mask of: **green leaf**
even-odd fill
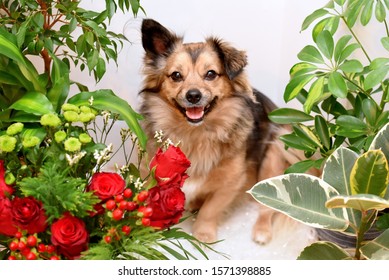
[[[300,137],[302,141],[306,142],[315,147],[319,147],[322,148],[322,145],[320,141],[316,135],[311,130],[311,129],[306,126],[302,124],[297,124],[293,126],[293,129],[296,134],[296,135]]]
[[[332,72],[329,74],[328,83],[328,88],[331,93],[336,97],[341,98],[346,98],[347,96],[347,86],[345,81],[342,75],[338,72]]]
[[[375,86],[381,83],[385,78],[389,70],[389,66],[385,65],[385,66],[378,69],[376,69],[369,73],[366,77],[364,85],[365,90],[367,90],[371,89]]]
[[[388,163],[384,154],[381,150],[370,150],[358,158],[352,169],[350,176],[350,182],[352,194],[373,194],[382,197],[385,195],[388,183],[389,175],[389,170]]]
[[[69,70],[68,66],[55,55],[51,55],[53,62],[51,73],[52,86],[48,92],[47,97],[53,105],[54,110],[58,112],[65,101],[69,94],[70,86]]]
[[[374,126],[377,120],[378,114],[379,109],[377,104],[376,103],[373,99],[367,98],[362,101],[362,110],[366,118],[367,123],[372,126]]]
[[[114,94],[111,90],[98,90],[93,92],[82,92],[69,99],[68,103],[74,104],[79,106],[84,105],[89,105],[92,97],[93,97],[93,104],[92,106],[100,110],[108,110],[114,113],[118,113],[127,124],[129,128],[133,131],[138,138],[141,147],[145,150],[147,138],[138,121],[138,120],[142,119],[142,115],[137,114],[127,102]]]
[[[316,177],[305,174],[289,174],[268,179],[257,183],[249,192],[257,201],[267,206],[283,213],[296,220],[313,227],[318,228],[322,228],[342,231],[348,227],[347,213],[341,209],[329,209],[325,207],[325,203],[329,198],[338,194],[338,192],[324,181]]]
[[[369,148],[369,150],[374,150],[381,149],[381,150],[385,155],[388,162],[389,162],[389,144],[388,146],[389,140],[389,123],[387,123],[384,127],[380,129],[380,130],[376,135],[371,144]]]
[[[381,40],[381,42],[384,47],[388,52],[389,50],[389,37],[383,37]]]
[[[308,171],[309,169],[314,168],[320,169],[320,166],[322,162],[324,159],[317,160],[311,160],[310,159],[306,160],[300,161],[292,165],[285,170],[284,174],[299,173],[304,173]]]
[[[358,73],[362,72],[364,68],[360,61],[355,59],[351,60],[349,60],[344,62],[344,63],[339,66],[339,69],[346,73]]]
[[[352,37],[351,35],[345,35],[341,37],[336,44],[334,52],[334,58],[336,62],[339,62],[340,57],[346,46]]]
[[[351,28],[353,27],[358,17],[363,6],[363,2],[366,0],[355,0],[357,1],[350,2],[349,6],[346,12],[346,19],[347,25]]]
[[[351,44],[344,48],[345,49],[341,52],[339,57],[337,61],[339,64],[343,62],[346,59],[357,49],[361,47],[359,44],[355,43],[353,44]]]
[[[376,19],[380,22],[383,22],[385,20],[386,16],[386,10],[384,4],[379,0],[378,0],[375,9],[375,15]]]
[[[304,74],[306,75],[297,76],[291,79],[285,88],[284,97],[285,102],[288,102],[296,97],[304,87],[307,84],[317,75],[314,74]]]
[[[53,107],[51,103],[44,94],[37,92],[30,92],[25,94],[22,98],[13,103],[9,108],[13,109],[36,115],[41,115],[49,113],[53,113],[54,111]]]
[[[371,210],[376,210],[381,211],[389,207],[389,201],[382,198],[378,196],[369,194],[356,194],[358,195],[346,196],[335,196],[330,198],[326,203],[326,207],[331,208],[343,208],[345,207],[355,209],[364,212]]]
[[[316,41],[317,45],[319,49],[324,55],[326,58],[331,59],[333,55],[334,47],[334,42],[332,36],[330,32],[326,30],[324,30],[317,36]]]
[[[318,115],[316,115],[314,125],[315,123],[315,130],[322,144],[326,149],[330,149],[331,143],[329,132],[329,129],[326,121],[322,116]]]
[[[296,109],[290,108],[278,108],[268,114],[269,119],[275,123],[284,124],[300,123],[302,122],[314,120],[312,116],[301,111]]]
[[[325,77],[321,76],[312,84],[308,92],[308,96],[303,106],[305,113],[310,113],[312,108],[323,96],[324,85],[324,81]]]
[[[319,68],[315,65],[310,63],[304,62],[299,62],[301,63],[297,63],[291,68],[289,73],[291,78],[294,78],[298,76],[304,75],[313,71],[317,70]]]
[[[389,62],[389,58],[381,57],[380,57],[371,61],[370,65],[369,66],[369,70],[374,70],[379,69],[388,64]]]
[[[295,134],[286,134],[288,135],[284,135],[280,136],[280,140],[284,142],[287,146],[297,149],[307,151],[314,152],[316,151],[316,147],[309,142],[306,141],[297,135]]]
[[[360,249],[361,253],[368,259],[373,260],[389,260],[389,229],[385,231],[379,236],[373,240],[367,243],[363,246]]]
[[[300,254],[297,259],[300,260],[352,260],[352,257],[343,249],[334,243],[323,241],[312,243],[312,244],[304,248],[304,249]]]
[[[368,128],[366,124],[361,120],[353,116],[342,115],[337,118],[336,123],[337,127],[336,132],[337,135],[343,136],[351,138],[355,138],[361,136],[366,135],[368,131]]]
[[[311,14],[305,18],[302,25],[301,30],[302,31],[308,28],[312,23],[313,22],[317,19],[329,13],[328,12],[328,11],[324,9],[319,9],[317,10],[316,10]]]
[[[372,16],[374,0],[367,0],[367,2],[363,10],[362,9],[361,18],[361,24],[364,26],[366,26],[369,22]]]
[[[300,60],[308,62],[317,63],[321,64],[324,63],[323,57],[321,55],[318,49],[315,47],[311,45],[307,45],[309,46],[304,47],[297,55]]]

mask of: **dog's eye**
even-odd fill
[[[180,72],[176,71],[174,71],[170,76],[173,81],[178,82],[182,81],[183,79],[183,78]]]
[[[205,78],[205,80],[211,81],[215,79],[218,75],[214,70],[210,70],[206,73]]]

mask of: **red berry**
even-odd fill
[[[150,226],[151,222],[152,221],[148,218],[142,218],[142,225],[146,226]]]
[[[123,215],[123,211],[120,209],[115,209],[112,213],[112,218],[117,221],[121,220]]]
[[[37,257],[35,253],[31,252],[26,256],[27,261],[28,260],[36,260]]]
[[[132,211],[134,211],[137,207],[138,206],[136,202],[132,201],[128,201],[130,202],[127,202],[127,210],[131,212]]]
[[[128,202],[124,200],[120,202],[119,205],[119,209],[124,210],[128,209],[127,208],[127,206]]]
[[[27,245],[30,247],[35,247],[37,243],[37,239],[34,235],[30,235],[29,237],[28,235],[27,241]]]
[[[104,241],[109,244],[110,242],[111,244],[112,238],[112,237],[108,235],[104,237]]]
[[[109,199],[106,203],[106,209],[110,211],[116,208],[116,203],[112,198],[110,201]]]
[[[46,245],[42,243],[40,243],[39,245],[38,243],[38,248],[37,248],[39,253],[43,253],[46,252]]]
[[[50,254],[54,253],[55,249],[55,246],[53,245],[47,245],[46,247],[46,251]]]
[[[124,190],[123,195],[125,198],[131,198],[133,193],[131,189],[129,188],[128,188]]]
[[[50,259],[51,260],[59,260],[60,258],[58,256],[54,255],[55,256],[51,256]]]
[[[122,231],[125,235],[129,235],[131,231],[131,227],[127,225],[125,225],[122,227]]]
[[[9,245],[9,249],[12,251],[16,251],[19,247],[18,246],[18,242],[14,241],[12,241]]]
[[[24,250],[27,246],[25,242],[21,241],[18,243],[18,248],[20,251]]]
[[[30,252],[31,252],[31,248],[27,247],[25,249],[21,250],[21,254],[26,257],[27,257]]]
[[[19,239],[23,236],[22,232],[19,232],[19,231],[15,233],[15,237],[18,239]]]
[[[147,199],[149,195],[148,191],[144,190],[145,191],[141,191],[138,195],[138,197],[137,197],[140,202],[143,202]]]
[[[150,207],[143,207],[142,211],[143,215],[143,217],[147,218],[151,217],[153,213],[153,209]]]
[[[8,260],[16,260],[16,257],[14,256],[10,256],[9,255]]]
[[[115,201],[119,203],[120,202],[124,200],[124,199],[123,195],[119,194],[115,196]]]

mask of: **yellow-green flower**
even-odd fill
[[[11,136],[15,135],[19,133],[23,130],[24,124],[19,122],[17,123],[15,123],[11,125],[7,128],[7,132],[6,130],[7,135]]]
[[[69,152],[76,152],[80,150],[82,144],[79,139],[74,137],[70,137],[64,142],[65,150]]]
[[[81,112],[80,111],[80,108],[77,106],[72,104],[66,103],[67,104],[63,104],[61,108],[62,108],[63,111],[73,111],[77,113]]]
[[[95,115],[94,114],[90,112],[91,113],[87,113],[81,112],[79,115],[79,120],[84,123],[87,123],[95,119]]]
[[[18,140],[14,137],[7,135],[3,135],[1,136],[0,137],[0,152],[11,152],[15,149],[17,141]]]
[[[55,114],[54,113],[50,113],[42,116],[40,121],[41,125],[45,126],[56,127],[60,125],[61,125],[61,121],[59,117]]]
[[[92,140],[92,139],[87,133],[83,133],[79,135],[79,139],[81,143],[86,144],[91,142]]]
[[[84,113],[92,113],[92,111],[90,107],[85,106],[81,106],[80,109],[81,112]]]
[[[57,143],[59,143],[65,140],[67,135],[65,131],[58,131],[54,134],[54,138]]]
[[[38,137],[34,136],[28,136],[24,138],[22,142],[23,147],[28,148],[34,147],[35,146],[39,144],[40,143],[40,139]]]
[[[71,111],[65,111],[63,114],[65,119],[69,122],[75,122],[79,121],[79,114],[77,112]]]

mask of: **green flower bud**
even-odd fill
[[[6,130],[7,135],[11,136],[15,135],[19,133],[23,130],[24,124],[19,122],[17,123],[15,123],[11,125],[7,128],[7,132]]]
[[[70,137],[64,142],[65,150],[69,152],[76,152],[80,150],[81,148],[81,143],[78,139],[74,137]]]
[[[79,121],[79,116],[77,112],[71,111],[65,111],[63,114],[65,119],[69,122],[75,122]]]
[[[58,144],[59,143],[65,140],[67,136],[66,132],[64,131],[57,131],[54,135],[55,140]]]
[[[92,111],[90,107],[85,106],[81,106],[80,109],[81,112],[84,113],[92,113]]]
[[[12,185],[14,184],[16,180],[15,176],[11,173],[6,173],[5,177],[4,180],[5,178],[5,183],[8,185]]]
[[[11,152],[15,149],[17,141],[18,140],[14,137],[7,135],[3,135],[1,136],[0,137],[0,152]]]
[[[60,125],[61,125],[61,121],[59,117],[55,114],[54,113],[50,113],[42,116],[40,121],[41,125],[45,126],[56,127]]]
[[[34,147],[35,146],[39,144],[40,143],[40,139],[38,137],[34,136],[28,136],[24,138],[22,142],[23,147],[28,148]]]
[[[65,103],[67,104],[63,104],[61,108],[62,108],[63,111],[73,111],[77,113],[81,112],[80,111],[80,108],[78,106],[71,104]]]
[[[95,119],[95,115],[92,113],[85,113],[81,112],[79,115],[79,119],[81,122],[86,123],[90,122],[90,121]]]
[[[79,135],[79,139],[81,143],[86,144],[91,142],[92,140],[92,139],[87,133],[83,133]]]

